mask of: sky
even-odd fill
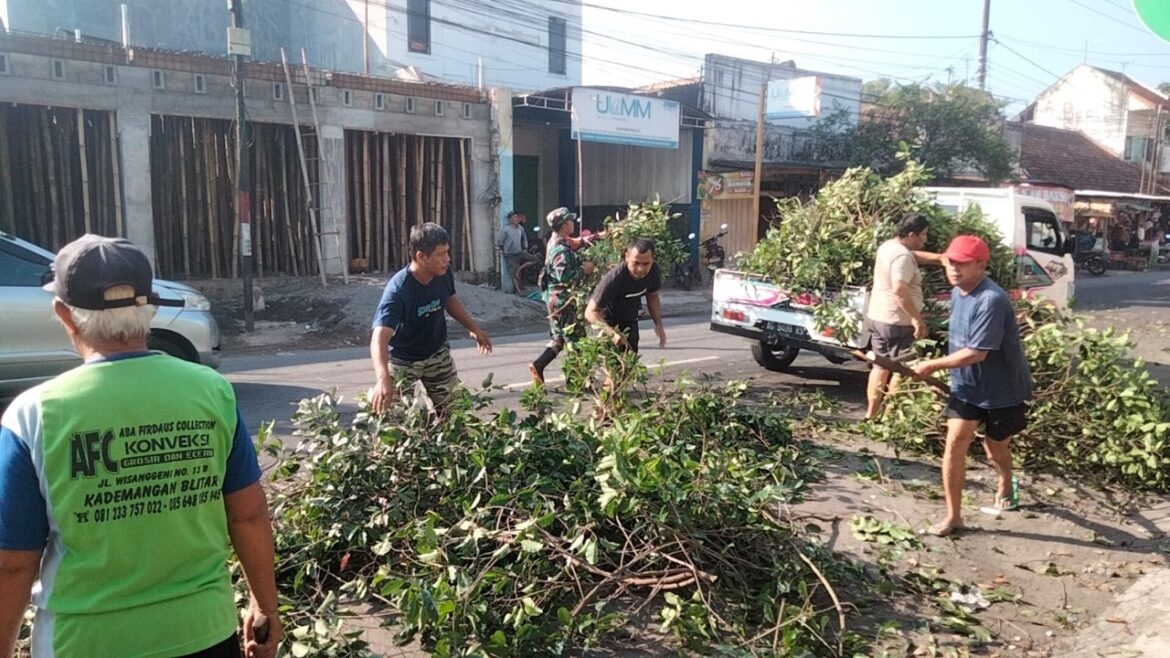
[[[904,82],[976,81],[983,0],[583,0],[583,83],[589,85],[637,85],[698,74],[704,53],[710,52],[763,61],[793,59],[799,68],[853,76],[868,80],[885,77]],[[1170,80],[1170,44],[1148,31],[1136,14],[1131,0],[991,0],[987,88],[1006,103],[1009,115],[1018,112],[1038,94],[1082,62],[1126,74],[1151,87]]]

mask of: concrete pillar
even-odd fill
[[[487,246],[494,255],[497,231],[507,222],[506,215],[514,206],[514,140],[512,114],[512,94],[509,88],[493,87],[490,92],[491,141],[495,151],[493,156],[498,194],[498,202],[495,206],[494,226],[496,227]],[[497,270],[501,273],[501,288],[506,291],[510,289],[511,273],[507,271],[506,263],[500,257]]]
[[[155,233],[153,224],[150,153],[151,115],[145,103],[126,102],[119,107],[116,114],[122,187],[125,237],[142,249],[150,258],[153,264],[156,260]]]
[[[322,184],[319,188],[323,197],[321,201],[322,213],[320,219],[323,241],[323,257],[326,274],[341,275],[349,265],[348,248],[348,224],[346,220],[346,159],[344,155],[344,131],[341,127],[330,125],[321,125],[322,154],[319,163],[319,174]]]

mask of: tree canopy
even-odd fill
[[[846,110],[825,115],[814,127],[808,156],[821,161],[834,161],[850,166],[865,166],[887,175],[900,171],[904,163],[896,157],[903,144],[913,159],[926,166],[938,180],[976,173],[995,183],[1011,176],[1015,163],[1012,150],[1002,136],[1002,106],[985,92],[961,84],[903,85],[866,83],[860,122],[855,122]]]

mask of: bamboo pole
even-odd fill
[[[416,177],[416,186],[417,202],[415,210],[415,224],[421,224],[425,222],[426,213],[425,194],[425,157],[424,153],[425,137],[415,137]]]
[[[270,191],[266,179],[270,140],[265,134],[267,130],[255,130],[261,126],[256,126],[253,133],[257,135],[254,146],[255,154],[252,160],[255,167],[253,180],[255,184],[254,201],[259,207],[255,216],[254,229],[257,238],[253,245],[254,262],[257,276],[263,276],[264,266],[264,251],[266,247],[264,224],[268,210]]]
[[[381,269],[384,272],[390,272],[391,254],[393,247],[391,224],[394,216],[394,207],[392,183],[391,158],[391,135],[383,133],[382,138],[383,146],[382,157],[382,184],[383,206],[382,218],[383,222],[382,256]]]
[[[353,231],[350,232],[351,236],[352,248],[351,252],[355,258],[362,258],[366,256],[362,253],[363,238],[362,233],[361,210],[360,166],[358,154],[361,132],[354,131],[350,133],[346,141],[347,153],[350,165],[346,167],[347,184],[352,188],[349,197],[349,206],[352,210],[351,216]]]
[[[78,131],[78,155],[80,163],[80,179],[82,198],[84,224],[86,233],[91,233],[93,228],[93,219],[91,214],[88,166],[88,155],[86,146],[86,123],[83,109],[77,109]]]
[[[434,176],[436,188],[434,212],[435,212],[435,223],[442,225],[443,198],[446,193],[444,162],[445,139],[441,138],[434,138],[437,161],[435,165],[435,176]]]
[[[181,230],[181,247],[184,277],[191,278],[190,255],[190,231],[188,173],[188,163],[193,153],[194,147],[193,143],[190,151],[187,147],[187,130],[177,130],[177,139],[179,146],[179,153],[180,201],[179,210]],[[194,123],[193,117],[190,123]]]
[[[363,254],[368,262],[372,260],[371,247],[371,211],[370,168],[370,156],[369,151],[370,133],[363,131],[362,136],[363,149],[362,176],[362,185],[364,202],[365,240]]]
[[[113,228],[109,211],[109,180],[107,150],[108,141],[105,134],[107,123],[104,110],[96,113],[92,123],[93,133],[87,136],[88,166],[90,174],[91,202],[94,224],[103,235],[113,235]]]
[[[230,237],[231,247],[230,252],[230,266],[231,278],[239,278],[239,221],[229,221],[231,228],[227,233]],[[235,161],[233,154],[236,146],[230,132],[224,136],[225,150],[223,154],[223,170],[231,172],[237,169],[230,164]],[[227,205],[230,212],[230,216],[234,218],[239,216],[239,212],[235,207],[239,200],[237,195],[229,194],[231,200]],[[242,174],[237,173],[230,177],[234,180]]]
[[[54,121],[54,156],[57,160],[61,175],[60,185],[62,219],[65,243],[78,236],[77,230],[84,230],[84,220],[74,212],[74,194],[76,190],[72,173],[73,158],[76,152],[72,147],[72,136],[76,131],[74,124],[75,112],[53,111]]]
[[[406,147],[407,141],[405,135],[397,135],[396,159],[398,163],[397,177],[398,181],[398,196],[399,200],[396,219],[397,255],[396,265],[400,267],[408,263],[411,257],[408,253],[408,208],[407,167],[408,159]]]
[[[120,165],[120,155],[118,147],[118,136],[115,112],[108,112],[110,147],[110,159],[112,167],[113,178],[112,182],[113,188],[115,223],[117,235],[124,236],[122,203],[122,197]]]
[[[208,165],[209,174],[214,171],[214,175],[208,175],[208,191],[209,197],[213,198],[212,211],[209,215],[208,226],[211,275],[214,280],[221,277],[220,264],[220,200],[216,182],[220,180],[223,172],[220,166],[220,134],[212,127],[210,136],[211,148],[207,149]]]
[[[3,204],[0,208],[4,215],[0,219],[0,230],[5,230],[11,233],[16,233],[15,192],[12,180],[9,152],[10,146],[8,123],[9,112],[0,108],[0,198]]]
[[[291,193],[288,182],[288,174],[287,141],[281,140],[281,159],[282,163],[281,172],[282,185],[284,193],[284,210],[283,215],[285,236],[288,247],[292,273],[295,277],[300,275],[299,268],[296,262],[296,256],[294,244],[296,241],[293,234],[293,223],[291,211]]]
[[[466,262],[469,270],[476,271],[476,265],[471,243],[471,233],[469,180],[466,151],[466,139],[459,139],[459,169],[461,176],[463,199],[463,227],[465,240]]]
[[[371,208],[369,213],[371,225],[371,252],[369,256],[371,270],[380,270],[382,243],[381,215],[382,209],[380,190],[378,188],[381,174],[380,169],[381,158],[380,147],[380,138],[378,132],[371,132],[369,136],[370,142],[370,170],[367,177],[369,192],[371,196]]]
[[[54,251],[63,246],[65,239],[64,227],[59,224],[61,203],[59,193],[56,161],[52,137],[52,123],[49,119],[48,109],[42,108],[41,112],[43,129],[41,133],[43,143],[48,186],[49,216],[51,231],[53,238],[49,248]]]

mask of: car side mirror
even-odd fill
[[[1066,255],[1070,255],[1075,254],[1076,248],[1076,238],[1069,236],[1071,237],[1066,238],[1063,245],[1062,254]]]

